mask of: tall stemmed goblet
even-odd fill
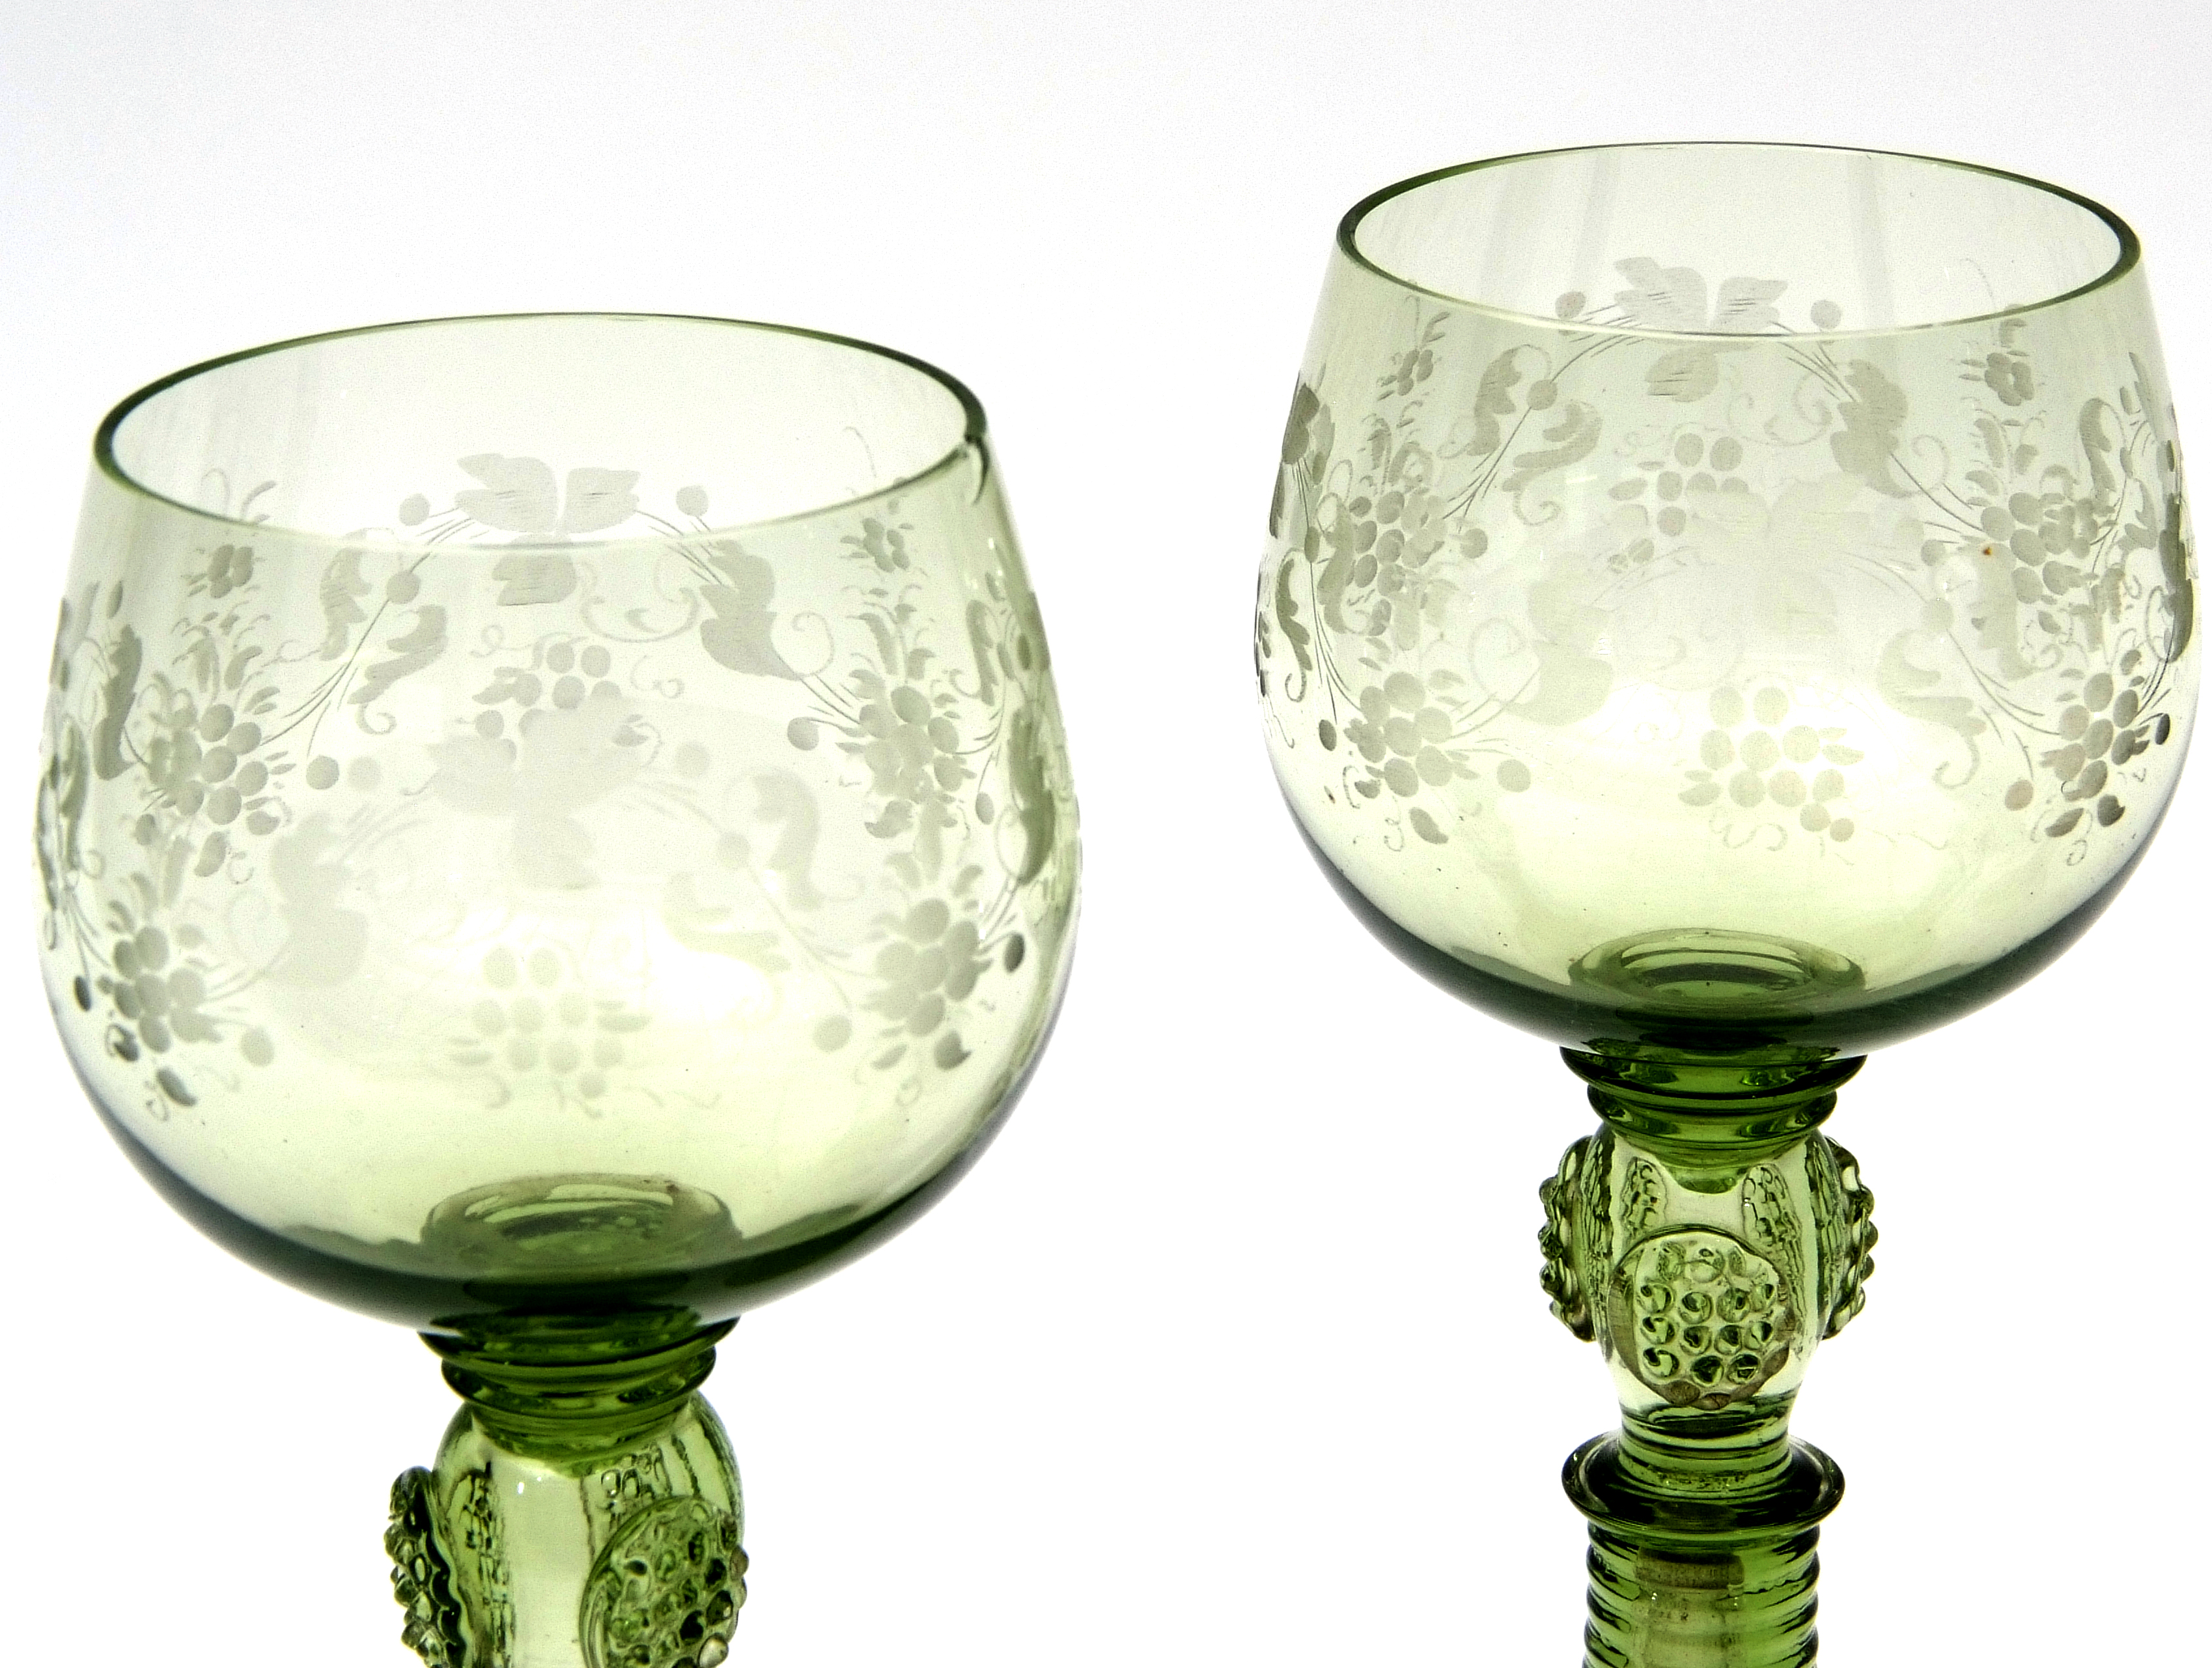
[[[1858,1312],[1875,1231],[1853,1159],[1818,1129],[1866,1052],[1963,1014],[2041,969],[2092,922],[2140,860],[2173,788],[2196,700],[2195,579],[2173,426],[2136,238],[2106,210],[2035,181],[1929,159],[1808,147],[1656,144],[1520,156],[1441,172],[1379,192],[1345,218],[1285,435],[1259,594],[1256,651],[1268,744],[1282,788],[1322,869],[1365,922],[1404,959],[1468,1001],[1561,1044],[1602,1120],[1545,1186],[1544,1286],[1561,1321],[1602,1348],[1622,1401],[1622,1428],[1575,1453],[1565,1484],[1590,1525],[1589,1663],[1756,1667],[1812,1660],[1815,1526],[1841,1495],[1836,1467],[1785,1429],[1812,1348]]]
[[[187,370],[127,399],[103,425],[55,648],[37,820],[46,978],[64,1040],[97,1109],[137,1166],[185,1216],[250,1262],[318,1295],[422,1330],[463,1401],[434,1467],[398,1479],[388,1539],[408,1641],[434,1668],[709,1668],[726,1654],[744,1591],[739,1487],[720,1422],[696,1391],[738,1313],[819,1276],[892,1234],[949,1188],[1011,1108],[1046,1036],[1066,972],[1076,891],[1075,817],[1044,639],[972,396],[941,373],[883,349],[793,330],[709,320],[557,314],[427,322],[290,342]]]

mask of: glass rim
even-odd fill
[[[986,416],[980,400],[962,380],[919,356],[863,339],[793,325],[712,315],[622,310],[544,310],[436,316],[383,322],[290,337],[198,361],[140,387],[113,405],[95,430],[92,449],[96,473],[133,496],[215,525],[255,533],[380,549],[449,549],[451,545],[318,530],[213,511],[163,494],[132,475],[114,454],[118,429],[136,411],[173,387],[237,363],[336,341],[448,326],[471,326],[540,321],[658,323],[711,326],[802,338],[891,362],[932,380],[954,398],[963,415],[961,436],[932,461],[888,484],[781,514],[714,526],[684,538],[728,538],[841,512],[915,489],[946,472],[971,451],[988,460]],[[665,545],[672,535],[659,533],[607,539],[576,541],[521,539],[499,543],[499,550],[607,550],[629,545]]]
[[[2124,218],[2096,200],[2054,183],[1985,164],[1912,152],[1804,141],[1662,139],[1615,142],[1523,151],[1446,166],[1389,184],[1356,202],[1339,222],[1335,242],[1338,253],[1357,267],[1405,290],[1496,319],[1593,335],[1664,340],[1798,341],[1899,337],[1919,332],[1953,329],[2017,318],[2075,301],[2118,283],[2142,265],[2142,241]],[[1536,314],[1430,287],[1383,267],[1358,248],[1358,234],[1367,216],[1392,200],[1444,180],[1518,163],[1583,154],[1727,149],[1819,152],[1840,156],[1887,157],[2008,182],[2065,201],[2089,213],[2115,235],[2118,250],[2110,266],[2089,280],[2059,294],[2008,307],[1901,326],[1738,334],[1661,330],[1626,325],[1589,323]]]

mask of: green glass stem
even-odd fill
[[[1565,1489],[1590,1523],[1589,1668],[1798,1668],[1816,1658],[1817,1525],[1841,1501],[1843,1476],[1831,1459],[1788,1434],[1790,1412],[1814,1347],[1858,1312],[1872,1264],[1872,1202],[1851,1155],[1818,1131],[1859,1058],[1810,1062],[1756,1058],[1610,1056],[1568,1049],[1567,1063],[1587,1081],[1603,1127],[1571,1147],[1545,1187],[1544,1283],[1555,1314],[1579,1336],[1596,1342],[1613,1371],[1623,1408],[1620,1431],[1583,1445],[1566,1464]]]
[[[686,1312],[612,1317],[515,1317],[457,1334],[425,1336],[465,1405],[447,1429],[434,1470],[410,1469],[394,1482],[387,1541],[396,1594],[407,1613],[402,1637],[433,1668],[713,1668],[725,1659],[744,1595],[742,1495],[726,1435],[711,1407],[696,1393],[732,1322],[702,1327]]]

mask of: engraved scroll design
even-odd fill
[[[159,1120],[274,1059],[276,1044],[244,997],[264,978],[336,987],[362,966],[370,922],[344,901],[348,858],[419,813],[418,792],[449,813],[493,819],[528,885],[586,889],[599,882],[590,838],[575,813],[598,798],[649,793],[715,837],[716,870],[672,876],[659,902],[663,924],[684,946],[741,961],[771,983],[803,961],[838,995],[813,1040],[829,1054],[860,1041],[868,1072],[953,1072],[969,1056],[958,1020],[979,988],[1019,968],[1031,950],[1025,924],[1065,912],[1073,809],[1036,609],[1013,569],[994,553],[957,623],[924,618],[915,599],[927,574],[894,496],[857,518],[838,547],[852,578],[854,642],[817,614],[785,626],[828,650],[817,667],[795,668],[779,647],[772,563],[708,527],[703,489],[680,489],[673,519],[641,509],[633,471],[573,469],[560,486],[542,460],[483,453],[460,460],[479,483],[435,514],[420,493],[398,507],[416,548],[340,547],[314,583],[320,640],[302,646],[276,617],[269,556],[249,534],[193,551],[172,641],[149,642],[125,613],[123,581],[96,583],[64,601],[54,649],[37,824],[46,947],[100,1051],[143,1075],[143,1111]],[[795,753],[834,746],[883,854],[884,886],[896,900],[860,947],[811,928],[822,809],[798,773],[760,770],[750,823],[736,826],[697,788],[713,762],[700,745],[659,746],[655,713],[685,691],[653,657],[653,646],[687,636],[731,676],[793,685],[799,707],[785,734]],[[595,987],[575,947],[552,941],[489,949],[470,1031],[447,1045],[447,1068],[481,1082],[495,1105],[526,1078],[595,1114],[649,1019],[624,991]],[[447,606],[427,597],[443,545],[506,532],[524,541],[603,531],[641,516],[672,568],[668,618],[610,617],[589,548],[518,548],[492,566],[498,606],[518,613],[464,649]],[[434,667],[451,679],[464,652],[479,661],[473,718],[422,739],[435,767],[427,784],[398,785],[368,755],[343,766],[325,736],[348,721],[367,738],[394,734],[393,691]],[[242,960],[211,926],[249,880],[266,882],[288,930],[274,961]],[[86,821],[96,786],[107,803],[128,795],[127,841]],[[370,807],[338,820],[319,799],[342,782]]]
[[[1881,644],[1869,679],[1886,706],[1943,752],[1929,778],[1948,791],[1996,778],[2027,839],[2070,841],[2069,861],[2125,816],[2132,789],[2150,779],[2135,761],[2175,734],[2172,669],[2193,641],[2197,576],[2172,415],[2138,357],[2117,388],[2063,411],[2036,404],[2044,378],[2028,320],[2005,319],[1955,365],[1966,417],[1942,434],[1916,430],[1907,393],[1872,361],[1781,326],[1781,281],[1729,278],[1708,308],[1701,275],[1639,259],[1619,264],[1627,285],[1602,309],[1579,294],[1560,297],[1561,331],[1491,353],[1471,391],[1438,375],[1467,321],[1410,297],[1401,343],[1362,368],[1337,364],[1297,385],[1285,435],[1255,616],[1255,654],[1263,700],[1285,746],[1314,745],[1340,763],[1324,796],[1346,815],[1378,811],[1388,842],[1449,843],[1462,801],[1528,791],[1536,776],[1498,727],[1506,715],[1553,727],[1587,719],[1644,671],[1635,635],[1639,593],[1685,575],[1767,596],[1780,613],[1819,617],[1824,568],[1842,562],[1918,600],[1918,618]],[[1841,711],[1715,650],[1711,665],[1653,661],[1667,688],[1706,690],[1683,701],[1679,804],[1707,818],[1719,837],[1850,841],[1861,825],[1866,740]],[[1525,618],[1483,618],[1474,600],[1498,539],[1540,527],[1567,540],[1583,569],[1531,587]],[[1755,338],[1782,339],[1795,386],[1773,411],[1709,407],[1729,359]],[[1589,528],[1566,529],[1554,490],[1566,475],[1609,469],[1608,514]],[[1575,398],[1583,378],[1641,354],[1643,411]],[[1826,472],[1763,495],[1753,464],[1783,453],[1821,457]],[[1713,332],[1711,341],[1657,343],[1577,326]],[[1869,509],[1884,505],[1918,533],[1893,538]],[[1810,314],[1815,332],[1841,321],[1840,309],[1820,301]],[[1610,420],[1614,463],[1598,456]]]

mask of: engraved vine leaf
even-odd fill
[[[1286,560],[1278,567],[1275,590],[1275,623],[1291,650],[1300,673],[1310,675],[1314,668],[1311,631],[1298,619],[1299,606],[1291,589],[1291,563]]]
[[[553,470],[539,459],[487,453],[460,458],[459,466],[483,484],[455,494],[455,507],[483,525],[525,536],[569,536],[607,530],[630,518],[640,506],[633,489],[640,478],[638,472],[586,467],[569,470],[563,491],[556,488]]]
[[[1917,665],[1909,655],[1916,635],[1909,632],[1897,635],[1884,648],[1876,674],[1876,684],[1885,701],[1894,709],[1911,717],[1949,729],[1958,735],[1969,751],[1969,766],[1960,780],[1971,774],[1981,761],[1978,739],[1990,728],[1973,700],[1961,695],[1942,695],[1929,692],[1942,681],[1941,673]]]
[[[2191,551],[2184,532],[2185,509],[2179,493],[2169,492],[2166,496],[2158,546],[2171,624],[2164,654],[2168,661],[2178,659],[2187,648],[2193,635],[2197,604]]]
[[[137,679],[143,664],[143,645],[137,633],[128,624],[122,628],[109,654],[109,675],[103,688],[100,714],[93,734],[93,764],[95,775],[102,780],[113,780],[131,767],[120,747],[125,728],[136,697]]]
[[[1040,721],[1035,709],[1026,704],[1013,715],[1007,778],[1026,843],[1013,877],[1017,884],[1026,884],[1041,874],[1054,849],[1058,819],[1058,805]]]
[[[1771,303],[1787,289],[1786,281],[1735,277],[1723,281],[1710,312],[1706,282],[1698,271],[1686,267],[1663,268],[1648,256],[1617,261],[1616,267],[1632,287],[1616,293],[1614,300],[1630,323],[1639,328],[1689,333],[1753,333],[1778,328],[1782,320]]]
[[[691,949],[733,958],[771,976],[788,971],[793,964],[779,952],[780,937],[775,931],[752,930],[735,926],[732,906],[710,904],[700,898],[696,878],[688,873],[672,875],[664,886],[660,909],[662,919],[678,942]]]
[[[750,674],[796,680],[799,676],[773,644],[772,631],[776,617],[772,609],[775,587],[774,570],[765,559],[744,551],[734,540],[719,542],[708,564],[723,575],[723,582],[702,587],[702,594],[714,615],[701,624],[701,645],[712,658],[730,669]]]
[[[1561,409],[1559,421],[1543,429],[1543,438],[1553,444],[1516,454],[1503,488],[1505,492],[1516,495],[1546,474],[1566,467],[1589,455],[1596,447],[1603,423],[1596,408],[1580,401],[1569,401]]]
[[[360,570],[364,552],[356,547],[338,551],[327,565],[318,590],[325,626],[325,636],[318,654],[325,661],[343,658],[353,642],[353,630],[368,618],[362,601],[370,594],[373,587]]]
[[[359,709],[356,721],[365,729],[368,727],[368,709],[402,679],[432,665],[447,648],[447,615],[443,606],[425,603],[416,610],[415,624],[410,630],[385,642],[390,657],[365,666],[359,683],[346,697],[347,703]]]
[[[1838,466],[1879,492],[1896,498],[1911,496],[1911,489],[1897,479],[1893,464],[1908,408],[1904,392],[1869,361],[1855,360],[1850,365],[1844,379],[1855,397],[1841,403],[1838,411],[1844,430],[1831,436],[1831,447]]]
[[[1516,409],[1511,391],[1522,377],[1516,362],[1518,349],[1510,349],[1496,356],[1486,366],[1478,385],[1474,410],[1475,433],[1468,450],[1473,456],[1486,457],[1496,453],[1504,442],[1504,432],[1500,420],[1513,416]]]

